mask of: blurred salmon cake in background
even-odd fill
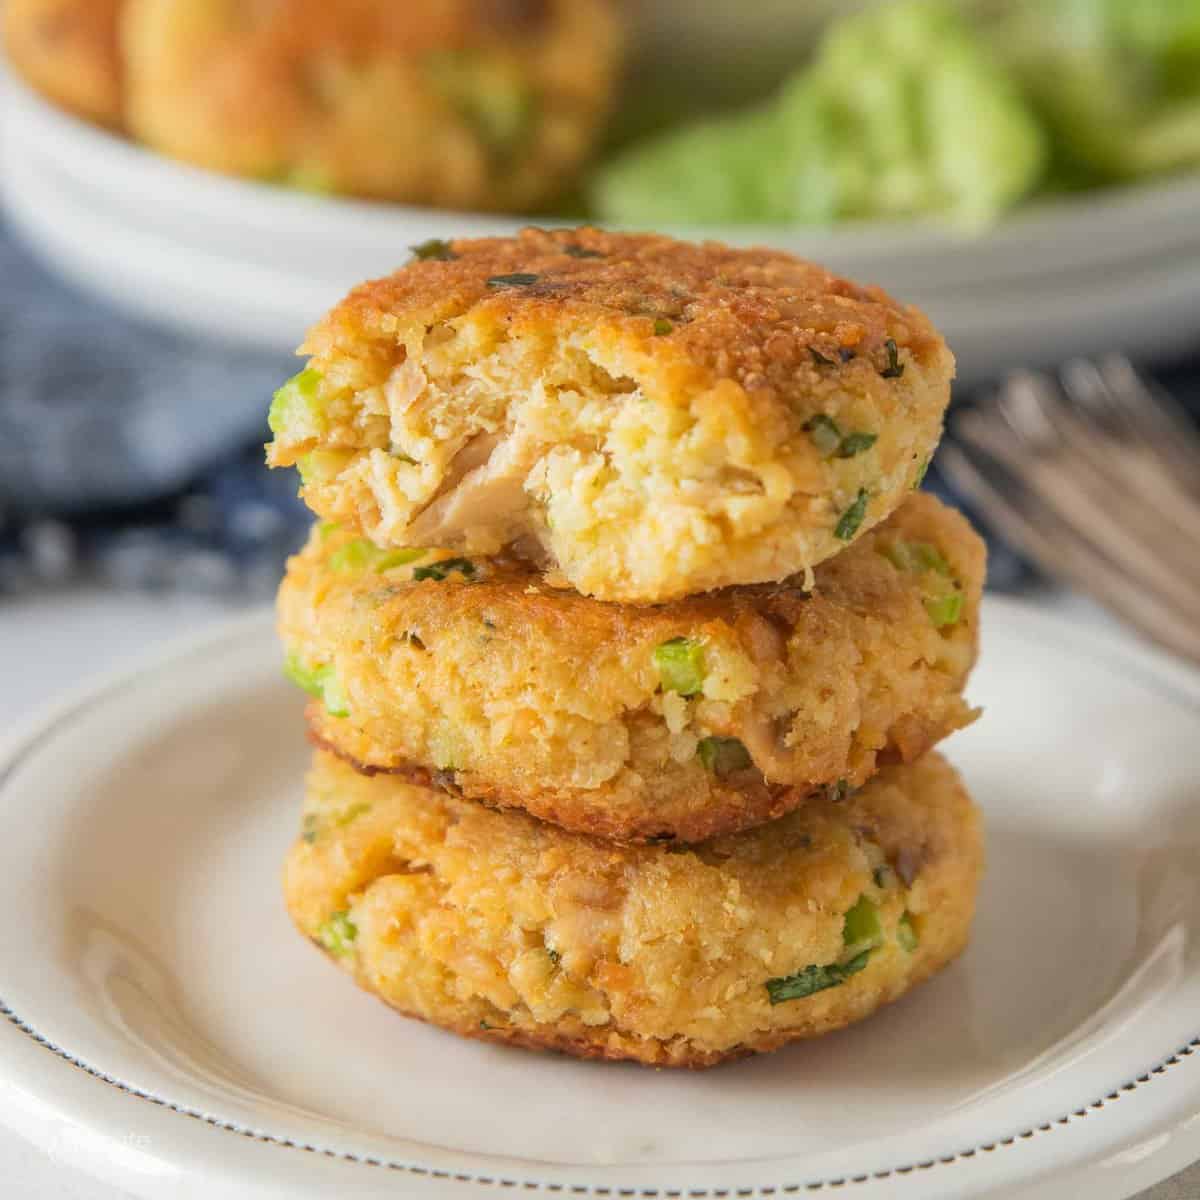
[[[411,550],[383,551],[343,530],[320,528],[291,563],[279,597],[280,632],[293,678],[315,695],[308,716],[314,739],[368,771],[392,771],[496,806],[517,807],[573,830],[625,840],[672,839],[695,841],[762,823],[802,805],[814,794],[860,786],[886,761],[913,761],[975,716],[961,695],[978,647],[978,613],[985,567],[984,545],[962,517],[929,495],[915,494],[887,521],[817,568],[811,595],[797,581],[732,589],[652,607],[604,603],[551,587],[526,564]]]
[[[119,50],[118,27],[123,0],[5,0],[0,5],[5,44],[10,61],[32,86],[65,108],[85,118],[116,129],[122,125],[122,70]]]
[[[940,435],[955,360],[923,313],[783,252],[597,231],[527,229],[516,237],[427,243],[393,276],[360,286],[311,331],[303,347],[310,363],[275,398],[268,460],[273,466],[299,465],[306,502],[323,518],[343,522],[385,547],[437,546],[488,556],[507,548],[552,571],[583,594],[610,601],[659,602],[725,586],[778,580],[810,570],[886,518],[919,481]]]
[[[654,1065],[702,1067],[831,1031],[870,1015],[950,962],[966,945],[984,858],[979,816],[952,768],[936,753],[911,766],[889,767],[858,793],[817,803],[761,829],[688,847],[620,846],[563,832],[518,813],[501,813],[389,777],[364,778],[329,755],[318,754],[308,781],[302,831],[285,864],[284,896],[295,924],[366,988],[402,1012],[471,1037],[561,1050],[581,1057],[631,1059]]]
[[[122,27],[128,75],[127,113],[130,132],[156,150],[210,169],[317,191],[448,207],[496,210],[540,208],[570,187],[593,146],[615,91],[622,39],[612,0],[423,0],[418,4],[366,0],[128,0]]]

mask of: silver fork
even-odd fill
[[[1200,436],[1173,399],[1140,377],[1126,358],[1114,356],[1095,362],[1080,359],[1066,364],[1056,377],[1026,372],[1011,375],[993,401],[952,418],[952,434],[939,455],[939,465],[962,493],[973,500],[1001,534],[1048,572],[1087,592],[1148,637],[1179,654],[1200,663]]]

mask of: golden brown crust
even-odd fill
[[[768,827],[689,848],[621,846],[565,833],[516,813],[501,813],[386,777],[366,779],[319,753],[309,783],[303,830],[285,869],[285,892],[292,919],[359,982],[398,1010],[465,1036],[593,1058],[630,1059],[651,1065],[701,1067],[839,1029],[899,997],[958,955],[967,938],[983,858],[978,817],[951,769],[935,755],[912,767],[889,768],[856,795],[817,803]],[[841,981],[801,997],[774,999],[766,981],[857,957],[861,945],[846,949],[846,914],[865,903],[878,915],[878,931],[866,958]]]
[[[470,787],[469,799],[497,810],[520,809],[572,832],[625,843],[694,843],[756,827],[791,812],[812,797],[825,794],[826,788],[796,789],[757,781],[742,794],[732,787],[714,789],[720,803],[683,816],[674,824],[665,827],[662,816],[630,819],[593,807],[581,807],[576,796],[547,793],[532,801],[514,800],[502,788],[482,782]],[[456,772],[432,771],[420,765],[398,761],[382,767],[363,762],[320,734],[321,719],[315,705],[309,705],[308,739],[314,747],[332,755],[365,777],[388,775],[415,786],[434,787],[462,797],[465,793],[456,781]],[[898,755],[893,761],[913,761],[919,754],[906,758]]]
[[[317,742],[365,770],[392,772],[500,807],[518,807],[568,829],[624,841],[667,840],[698,841],[773,820],[841,781],[858,787],[885,761],[913,761],[975,715],[960,695],[976,655],[984,547],[962,517],[929,496],[915,495],[887,522],[817,570],[812,595],[797,582],[732,589],[653,608],[604,604],[554,587],[519,562],[479,561],[472,582],[452,570],[443,581],[411,579],[435,554],[381,573],[372,565],[338,570],[352,540],[338,532],[317,535],[291,563],[278,600],[284,646],[301,664],[332,669],[343,691],[348,715],[333,716],[318,702],[309,707],[309,725]],[[961,588],[962,612],[952,626],[935,626],[923,600],[930,577],[901,569],[881,552],[899,539],[936,546]],[[702,691],[689,699],[663,690],[656,649],[680,636],[699,645],[704,671]],[[737,738],[747,746],[752,766],[721,777],[705,767],[699,745],[704,738]]]
[[[887,338],[921,367],[946,362],[945,343],[920,310],[897,302],[880,288],[859,285],[785,252],[764,248],[733,248],[717,242],[685,242],[657,234],[614,233],[591,229],[527,229],[513,237],[450,240],[452,259],[415,261],[389,276],[365,283],[350,293],[309,336],[309,347],[339,346],[352,355],[361,337],[410,325],[441,322],[479,306],[498,322],[537,330],[591,328],[600,322],[665,371],[705,372],[709,378],[692,382],[697,388],[724,378],[751,392],[772,391],[781,404],[806,403],[829,371],[811,355],[814,348],[848,374],[863,375],[879,393],[897,390],[880,374],[888,367]],[[536,275],[532,285],[495,287],[487,281],[516,273]],[[654,323],[663,317],[674,322],[670,334],[655,334]],[[854,356],[841,363],[841,350]]]
[[[687,243],[655,235],[527,229],[517,237],[453,241],[447,250],[354,290],[308,336],[310,399],[273,416],[269,463],[300,466],[305,501],[321,516],[358,529],[381,546],[434,545],[489,556],[505,548],[549,566],[580,593],[611,602],[656,603],[732,585],[781,580],[814,567],[889,515],[913,487],[939,438],[954,360],[922,313],[779,251]]]
[[[9,0],[1,7],[7,55],[28,82],[54,102],[84,118],[116,129],[122,122],[122,72],[118,44],[118,19],[123,0]]]
[[[208,168],[318,190],[447,207],[534,210],[569,184],[591,147],[613,92],[620,48],[618,20],[609,0],[432,0],[398,4],[391,0],[276,0],[268,6],[209,0],[129,0],[123,30],[129,71],[129,119],[132,132],[156,149]]]

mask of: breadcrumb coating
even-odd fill
[[[661,236],[530,229],[515,237],[437,243],[393,275],[357,288],[308,335],[308,367],[276,398],[268,460],[274,466],[300,465],[305,500],[321,517],[354,526],[381,546],[439,545],[462,553],[492,555],[506,548],[552,570],[583,594],[615,602],[652,603],[731,585],[775,581],[809,570],[888,517],[918,480],[939,438],[954,364],[946,345],[921,312],[782,252],[680,242]]]
[[[979,817],[953,770],[936,754],[912,766],[887,768],[862,790],[839,800],[823,800],[766,827],[692,847],[619,846],[563,832],[518,813],[501,813],[389,777],[364,778],[331,756],[318,753],[309,779],[302,833],[285,863],[285,900],[295,923],[363,986],[400,1011],[470,1037],[559,1050],[581,1057],[631,1059],[651,1065],[701,1067],[828,1032],[870,1015],[948,963],[966,944],[984,859]]]
[[[721,591],[655,608],[602,603],[550,585],[527,565],[509,560],[450,558],[445,551],[382,551],[340,529],[319,528],[290,565],[279,595],[279,629],[296,680],[324,699],[309,706],[315,740],[367,770],[397,772],[494,805],[518,807],[570,829],[625,840],[668,839],[696,841],[770,820],[803,804],[814,791],[860,785],[885,761],[912,761],[975,716],[961,694],[977,653],[979,604],[985,568],[985,547],[961,515],[919,492],[851,548],[817,568],[811,594],[798,581]]]

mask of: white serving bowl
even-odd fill
[[[12,220],[25,237],[69,279],[132,312],[173,326],[278,351],[293,349],[306,327],[356,283],[389,272],[408,257],[408,246],[432,236],[504,234],[533,220],[318,197],[209,173],[164,158],[55,109],[9,75],[5,83],[0,186]],[[1030,206],[980,235],[926,223],[861,225],[830,230],[788,227],[675,228],[664,232],[748,244],[769,244],[816,259],[855,278],[878,283],[925,308],[940,325],[960,359],[960,379],[971,383],[1008,369],[1116,347],[1144,359],[1170,354],[1196,342],[1200,325],[1200,177],[1188,177]]]

